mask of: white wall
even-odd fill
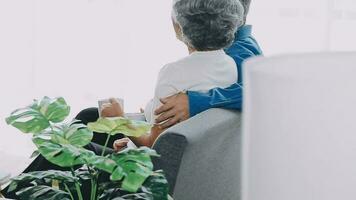
[[[72,116],[83,108],[96,105],[96,99],[113,96],[125,98],[126,111],[133,112],[144,106],[146,101],[151,98],[158,70],[166,63],[186,55],[185,47],[175,39],[170,20],[170,0],[4,0],[0,0],[0,89],[1,93],[0,114],[0,151],[8,151],[30,147],[29,142],[15,130],[4,123],[4,119],[13,109],[27,104],[34,98],[39,98],[45,95],[65,97],[72,108]],[[356,41],[353,37],[356,33],[356,2],[352,0],[253,0],[248,21],[255,26],[254,32],[266,55],[294,52],[333,50],[356,50]]]
[[[272,0],[268,1],[258,0],[252,0],[250,15],[248,21],[255,26],[255,34],[260,43],[266,55],[296,52],[308,52],[332,50],[342,51],[347,50],[356,50],[356,41],[353,36],[356,35],[356,1],[352,0]]]

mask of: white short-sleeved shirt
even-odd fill
[[[217,87],[225,88],[237,82],[238,74],[236,65],[233,59],[222,50],[215,51],[193,52],[188,56],[175,62],[165,65],[160,71],[156,85],[154,97],[147,105],[145,109],[145,117],[148,122],[153,123],[156,117],[153,111],[162,105],[159,99],[173,95],[185,91],[195,91],[206,92],[211,89]]]

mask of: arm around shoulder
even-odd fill
[[[242,110],[242,94],[243,90],[242,85],[236,83],[226,88],[216,88],[212,89],[207,93],[205,93],[190,91],[187,92],[189,100],[190,115],[193,116],[211,108],[221,108],[238,110]]]

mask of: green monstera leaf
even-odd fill
[[[158,154],[153,150],[146,147],[142,147],[138,149],[129,149],[122,151],[118,153],[112,154],[108,157],[96,156],[86,157],[88,163],[96,168],[107,172],[111,174],[110,179],[113,181],[122,181],[121,186],[123,190],[131,192],[135,192],[141,187],[143,183],[153,172],[153,165],[151,160],[151,156],[158,156]]]
[[[50,131],[48,132],[51,134],[51,138],[53,142],[61,144],[69,144],[73,145],[77,147],[82,147],[90,143],[93,137],[93,132],[88,129],[85,125],[81,124],[65,124],[57,126],[56,126]]]
[[[75,165],[84,164],[86,163],[84,159],[84,157],[95,155],[94,152],[89,151],[81,147],[77,147],[73,145],[69,144],[63,144],[52,141],[51,136],[50,134],[41,134],[33,137],[33,141],[36,146],[37,146],[38,150],[41,154],[43,156],[49,161],[52,163],[61,167],[71,167]]]
[[[128,193],[120,188],[118,186],[118,182],[113,182],[101,183],[101,187],[103,190],[102,194],[99,199],[102,200],[159,200],[169,200],[168,191],[169,193],[168,186],[168,182],[164,176],[162,171],[154,171],[152,175],[148,177],[138,191],[134,193]]]
[[[111,135],[115,135],[120,133],[126,135],[126,136],[139,137],[146,133],[150,131],[151,127],[151,125],[145,122],[140,121],[136,121],[125,118],[119,117],[115,117],[117,118],[99,118],[96,122],[90,123],[88,124],[88,128],[93,131],[96,132],[101,133],[105,133]]]
[[[73,183],[79,180],[79,178],[75,177],[69,172],[65,171],[50,170],[46,171],[38,171],[26,173],[24,173],[12,179],[12,181],[9,186],[8,188],[8,192],[12,192],[13,191],[17,188],[19,184],[29,184],[35,182],[42,182],[46,179],[51,180],[47,182],[49,182],[52,180],[62,181],[66,183]]]
[[[121,187],[125,190],[131,192],[135,192],[141,187],[144,182],[153,172],[153,165],[151,160],[151,156],[158,156],[158,154],[153,150],[146,147],[142,147],[138,149],[127,149],[116,154],[111,154],[110,158],[115,161],[117,165],[121,167],[123,172],[124,178]],[[111,176],[111,180],[115,181],[117,180],[121,180],[122,176],[120,173],[116,174],[114,170]]]
[[[33,104],[25,108],[19,109],[12,112],[10,116],[6,119],[7,124],[11,125],[23,132],[26,133],[38,133],[49,127],[50,125],[49,121],[40,113],[38,109],[38,104],[36,100]]]
[[[19,196],[20,200],[70,200],[71,198],[69,193],[55,188],[43,185],[34,185],[36,186],[31,186],[23,189],[15,193]]]
[[[145,181],[141,189],[140,189],[150,197],[146,199],[159,200],[167,200],[168,198],[169,189],[168,187],[168,183],[164,175],[163,176],[163,171],[156,171]]]
[[[90,165],[96,168],[106,172],[110,174],[117,170],[116,174],[117,172],[118,174],[121,168],[120,166],[116,166],[118,165],[111,159],[103,156],[99,156],[96,155],[92,156],[86,156],[85,159],[89,165]]]
[[[44,97],[41,101],[39,105],[39,109],[41,113],[42,114],[50,121],[54,123],[62,122],[69,114],[70,112],[70,108],[67,104],[65,100],[61,97],[52,99],[48,97]]]
[[[7,124],[11,125],[25,133],[32,133],[36,134],[41,132],[49,127],[51,122],[57,123],[62,121],[69,115],[70,107],[68,106],[63,98],[59,98],[51,99],[45,96],[40,102],[36,100],[30,105],[24,108],[15,110],[10,115],[6,120]]]
[[[153,165],[151,160],[151,156],[158,156],[158,154],[153,150],[146,147],[142,147],[137,149],[127,149],[118,153],[112,154],[108,157],[96,156],[86,157],[88,163],[96,168],[107,172],[111,174],[110,179],[113,181],[122,181],[121,188],[126,191],[132,192],[136,192],[140,188],[144,182],[149,176],[153,174]]]
[[[64,124],[59,126],[53,127],[52,129],[40,134],[35,135],[32,140],[37,147],[39,153],[52,163],[62,167],[69,167],[81,164],[85,164],[88,157],[92,157],[95,155],[94,152],[87,150],[82,147],[90,143],[93,136],[93,133],[83,125],[79,124],[74,124],[68,125]]]

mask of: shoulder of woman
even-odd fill
[[[183,66],[183,62],[180,60],[175,62],[169,63],[167,64],[162,67],[159,73],[159,79],[166,78],[173,78],[178,76],[179,77],[183,74],[181,73],[185,70],[181,67]]]

